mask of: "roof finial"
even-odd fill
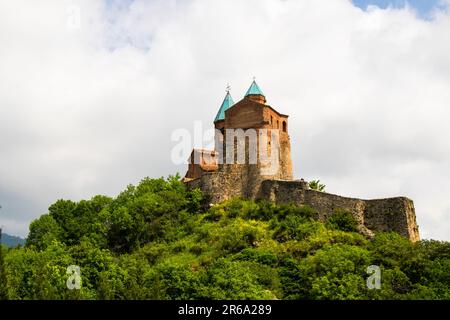
[[[226,92],[227,92],[225,97],[219,110],[214,121],[215,122],[226,119],[225,118],[225,111],[234,105],[234,102],[231,96],[230,92],[231,86],[228,84],[227,83]]]
[[[256,83],[256,80],[255,82],[256,77],[253,77],[253,81],[245,96],[252,95],[260,95],[264,96],[264,95],[259,87]]]
[[[256,81],[256,77],[254,75],[253,77],[253,81]]]

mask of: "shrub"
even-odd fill
[[[349,232],[357,232],[358,223],[354,217],[351,213],[345,210],[339,209],[335,209],[332,215],[328,218],[327,222],[327,226],[332,229],[344,231]]]

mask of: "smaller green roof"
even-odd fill
[[[253,81],[245,96],[252,95],[260,95],[264,96],[263,92],[261,90],[257,84],[256,83],[254,79]]]
[[[225,111],[234,105],[234,102],[229,92],[228,91],[219,110],[215,118],[214,122],[222,120],[226,119],[225,118]]]

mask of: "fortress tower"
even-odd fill
[[[319,220],[325,220],[338,209],[346,210],[352,214],[359,223],[358,229],[363,234],[370,236],[379,231],[395,231],[413,241],[420,240],[413,202],[409,198],[402,197],[374,200],[365,200],[348,198],[309,189],[308,184],[303,180],[293,180],[290,139],[288,131],[288,115],[280,113],[274,108],[267,104],[266,97],[254,80],[245,95],[238,103],[234,102],[228,89],[225,97],[214,120],[215,134],[215,150],[194,149],[190,155],[188,170],[184,179],[188,188],[200,188],[213,204],[232,198],[263,199],[270,200],[276,203],[294,203],[300,205],[308,205],[317,210]]]

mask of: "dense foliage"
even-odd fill
[[[199,190],[187,191],[177,176],[166,179],[145,179],[137,186],[130,186],[114,199],[102,196],[79,202],[60,200],[50,206],[48,213],[31,223],[29,236],[24,247],[3,249],[7,294],[8,299],[450,299],[450,242],[424,241],[414,244],[394,233],[379,234],[373,239],[367,239],[356,232],[356,225],[350,214],[339,210],[326,222],[317,222],[315,212],[312,208],[235,199],[204,209],[205,203]],[[381,267],[381,289],[369,290],[366,285],[367,269],[371,264]],[[69,275],[66,268],[71,265],[79,265],[81,273],[81,289],[68,290],[67,282]]]

